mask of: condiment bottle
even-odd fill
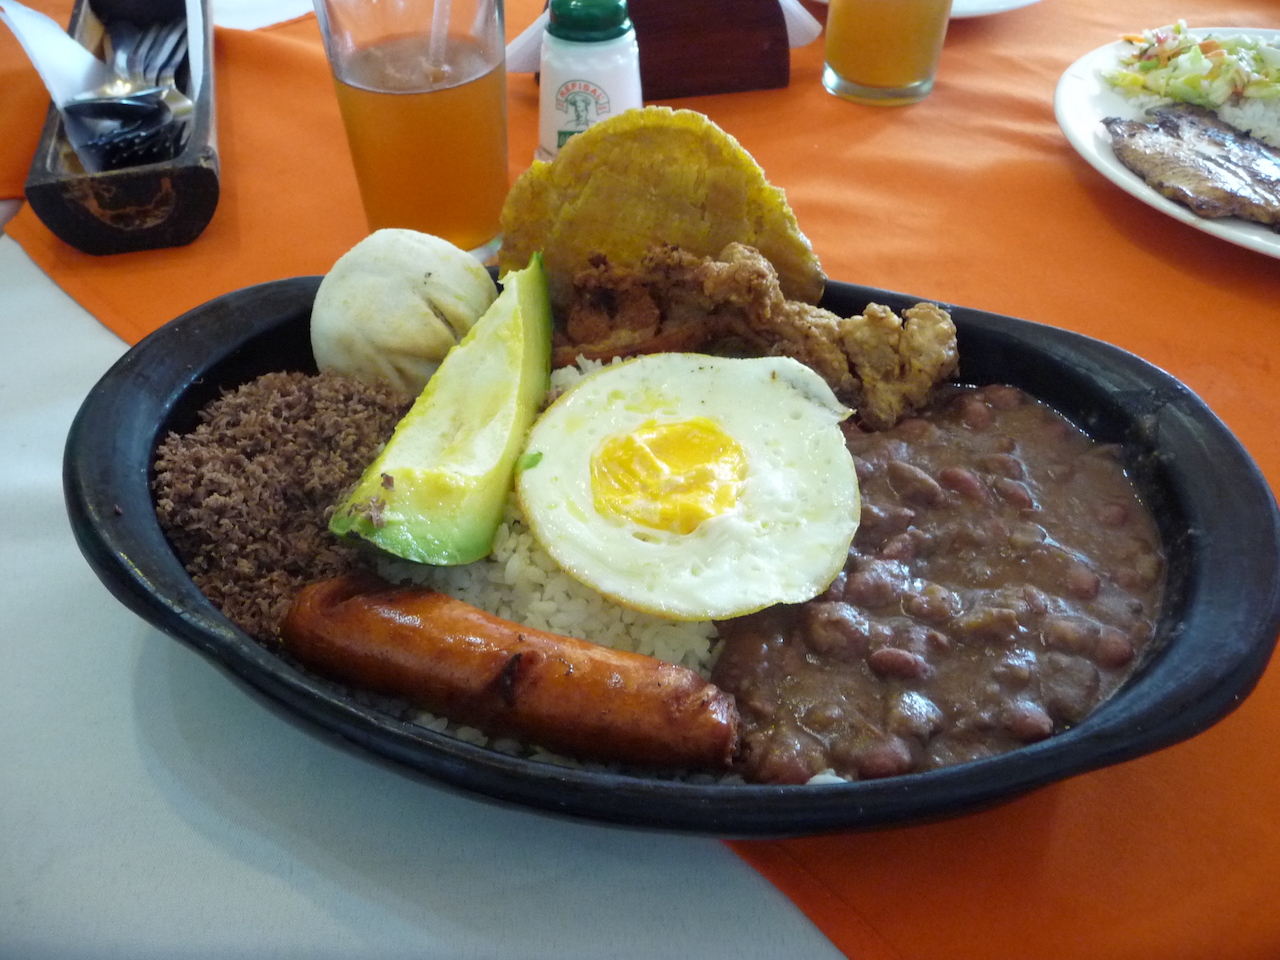
[[[624,0],[550,0],[548,24],[543,39],[541,53],[539,146],[535,155],[541,160],[551,160],[571,136],[606,118],[643,104],[637,42]]]

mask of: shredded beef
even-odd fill
[[[269,373],[224,395],[201,411],[199,425],[188,435],[169,434],[157,450],[154,487],[158,520],[199,589],[236,625],[259,640],[272,641],[295,593],[306,583],[348,572],[357,565],[358,552],[327,532],[328,514],[384,444],[412,401],[388,387],[375,387],[332,374]]]

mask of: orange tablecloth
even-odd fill
[[[1280,484],[1280,261],[1238,248],[1167,218],[1110,185],[1073,153],[1052,118],[1056,79],[1075,58],[1123,33],[1183,17],[1194,26],[1280,27],[1276,0],[1127,0],[1045,0],[1020,11],[952,23],[935,93],[919,106],[895,109],[854,106],[820,89],[821,44],[792,51],[792,85],[782,90],[689,99],[679,104],[704,111],[741,141],[788,196],[830,276],[1033,319],[1110,340],[1173,372],[1206,399],[1252,452],[1274,487]],[[734,849],[787,893],[848,956],[862,960],[1138,960],[1259,960],[1280,957],[1280,777],[1280,681],[1274,668],[1236,713],[1194,740],[1139,760],[1057,784],[994,810],[927,826],[779,842],[734,843]],[[185,249],[97,258],[81,255],[56,241],[26,209],[7,230],[59,285],[130,342],[191,306],[242,285],[295,274],[322,272],[364,233],[358,198],[314,23],[311,19],[257,33],[219,31],[215,48],[224,193],[205,235]],[[44,105],[7,37],[0,36],[0,129],[31,134],[0,143],[0,195],[18,195]],[[536,90],[529,75],[510,78],[511,174],[528,166],[536,135]],[[508,31],[512,36],[534,18],[541,0],[509,0]],[[65,23],[70,4],[47,0]]]

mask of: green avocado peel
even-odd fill
[[[516,463],[548,388],[551,344],[551,311],[540,253],[522,270],[505,275],[501,294],[445,359],[383,449],[332,516],[328,527],[335,535],[360,538],[395,556],[421,563],[458,566],[487,556],[502,518]]]

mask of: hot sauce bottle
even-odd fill
[[[535,157],[545,161],[552,160],[567,140],[595,123],[629,109],[643,106],[636,35],[628,15],[625,0],[550,0],[548,24],[543,39],[541,53],[539,146]]]

